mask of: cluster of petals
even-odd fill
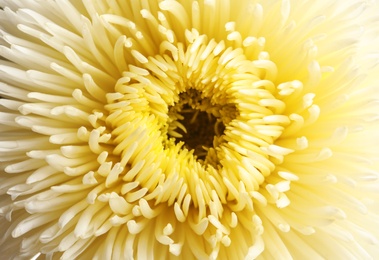
[[[369,259],[379,255],[379,2],[375,0],[304,0],[139,0],[0,0],[0,255],[7,259],[109,259]],[[206,131],[215,130],[210,141],[199,145],[202,153],[190,146],[185,136],[189,132],[187,110],[195,113],[191,122]],[[201,113],[213,118],[212,126],[199,123]]]

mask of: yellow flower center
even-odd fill
[[[131,52],[137,63],[128,67],[116,84],[114,93],[107,94],[106,109],[110,112],[105,121],[114,139],[115,148],[112,153],[120,158],[115,160],[123,170],[114,170],[114,175],[124,174],[125,185],[132,181],[138,184],[138,196],[132,199],[137,200],[144,196],[154,198],[158,201],[168,200],[169,205],[178,204],[180,209],[176,213],[178,219],[184,220],[190,201],[198,211],[200,220],[211,213],[216,214],[214,209],[209,209],[212,202],[212,192],[216,191],[218,199],[223,203],[236,201],[227,205],[234,211],[240,211],[247,207],[252,210],[251,200],[241,200],[241,193],[254,193],[275,168],[275,163],[281,163],[283,156],[292,151],[274,145],[274,141],[279,138],[290,119],[282,114],[285,109],[284,102],[277,97],[290,95],[296,87],[296,83],[289,83],[280,90],[275,86],[276,68],[275,64],[269,60],[269,55],[262,51],[257,53],[256,60],[247,59],[245,54],[264,44],[263,39],[248,38],[232,47],[227,47],[224,41],[208,40],[206,36],[192,30],[185,33],[186,43],[165,41],[159,46],[160,54],[152,56],[144,55],[134,48]],[[163,185],[176,185],[174,192]],[[180,180],[170,180],[174,176],[180,176]],[[180,211],[186,212],[182,217]]]

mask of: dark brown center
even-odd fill
[[[225,127],[221,121],[217,122],[217,118],[211,114],[200,110],[191,108],[188,104],[184,105],[180,114],[184,118],[178,121],[187,129],[187,133],[180,129],[177,132],[184,136],[181,138],[176,138],[176,143],[182,141],[186,144],[183,146],[189,150],[194,150],[194,154],[200,159],[204,159],[207,153],[206,149],[213,146],[213,140],[215,136],[222,135]]]

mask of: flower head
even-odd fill
[[[42,0],[17,1],[1,0],[0,21],[0,125],[0,252],[8,258],[29,258],[39,253],[53,259],[254,259],[258,257],[270,259],[308,258],[366,259],[378,255],[377,242],[379,235],[378,179],[379,173],[378,75],[379,5],[377,1],[330,1],[166,0],[162,1]]]

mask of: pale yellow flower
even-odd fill
[[[345,0],[322,1],[304,0],[151,0],[0,0],[0,96],[0,237],[0,259],[29,259],[34,256],[51,259],[360,259],[379,257],[379,148],[379,68],[379,5],[377,1]]]

